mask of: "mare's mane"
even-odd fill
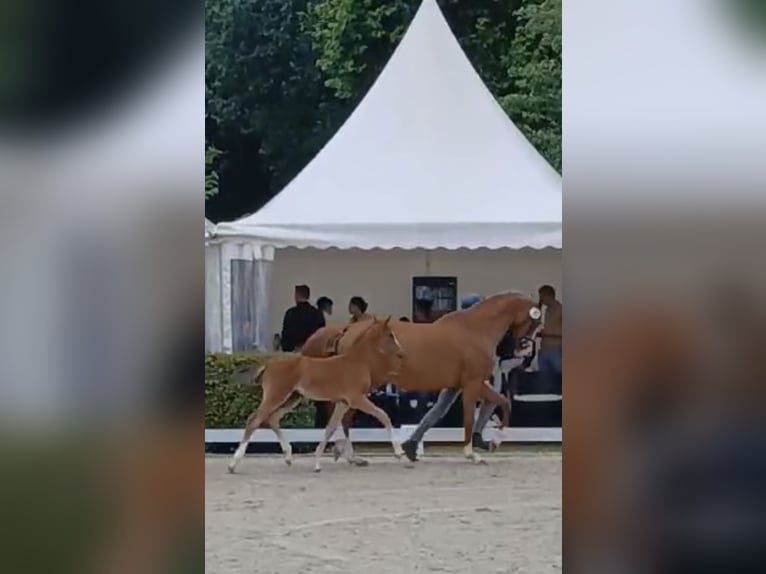
[[[532,300],[529,295],[517,290],[511,290],[493,294],[483,299],[467,309],[460,309],[447,314],[437,320],[440,321],[451,318],[463,317],[467,315],[473,315],[478,312],[480,312],[498,300],[510,296],[516,296],[523,299]]]
[[[521,291],[517,290],[508,290],[510,291],[499,292],[489,296],[485,298],[469,309],[481,306],[485,303],[513,295],[521,298],[530,299],[529,295]]]

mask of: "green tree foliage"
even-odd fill
[[[307,0],[206,0],[206,95],[207,113],[216,129],[215,139],[225,139],[237,135],[254,136],[260,142],[258,152],[264,161],[273,186],[281,187],[308,161],[326,139],[327,130],[322,120],[325,104],[325,90],[315,66],[310,41],[301,29],[301,15],[308,5]],[[230,148],[215,141],[223,150]]]
[[[218,193],[219,177],[217,172],[215,169],[215,163],[221,153],[218,149],[208,146],[205,152],[205,198],[206,200],[214,196]]]
[[[510,93],[501,98],[501,104],[517,125],[531,142],[557,170],[561,171],[561,93],[562,51],[561,28],[561,0],[537,0],[523,4],[517,13],[519,26],[511,45],[511,54],[508,75],[512,84]]]
[[[335,97],[341,100],[359,99],[371,76],[375,76],[403,35],[418,3],[412,0],[320,0],[311,4],[304,16],[304,28],[317,54],[316,64],[324,79],[324,85],[332,90]]]
[[[217,213],[231,218],[257,209],[302,169],[339,128],[376,79],[411,21],[421,0],[206,0],[206,89],[209,143],[227,153],[217,161],[220,192],[205,204],[214,221]],[[561,0],[438,0],[451,29],[483,80],[523,133],[559,171],[561,164]]]

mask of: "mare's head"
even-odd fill
[[[383,321],[375,318],[352,345],[352,349],[358,348],[363,351],[367,352],[373,361],[373,367],[376,371],[381,367],[389,376],[398,373],[403,356],[402,349],[390,325],[390,316]]]
[[[504,335],[514,352],[525,351],[532,348],[534,335],[541,325],[542,314],[537,302],[522,293],[516,292],[508,292],[490,296],[462,313],[474,315],[479,318],[486,317],[487,321],[502,330],[500,337]]]

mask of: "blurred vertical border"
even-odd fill
[[[203,348],[204,86],[204,4],[177,0],[158,2],[112,0],[71,3],[11,0],[0,5],[0,320],[0,497],[3,549],[0,565],[2,572],[202,572],[204,567]]]
[[[564,562],[571,572],[766,572],[766,502],[762,487],[766,478],[764,403],[766,386],[764,277],[766,150],[766,73],[763,2],[633,1],[586,0],[563,5],[563,154],[565,250],[564,277],[567,293],[564,375]]]

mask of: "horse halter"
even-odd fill
[[[521,337],[518,340],[514,346],[514,350],[519,349],[534,343],[534,333],[538,330],[542,316],[541,310],[538,307],[534,306],[529,309],[528,316],[531,321],[526,333]]]

